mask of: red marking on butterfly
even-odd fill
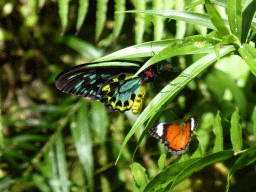
[[[167,150],[173,154],[180,154],[185,152],[191,140],[193,133],[197,127],[198,125],[198,120],[196,117],[192,117],[187,123],[181,126],[178,125],[173,123],[166,122],[154,123],[150,129],[149,132],[151,135],[155,137],[162,142],[165,146]]]

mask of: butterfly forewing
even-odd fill
[[[132,108],[134,113],[138,113],[142,106],[143,99],[146,93],[146,86],[149,82],[153,82],[154,78],[156,75],[155,69],[151,68],[142,73],[137,77],[133,78],[134,74],[138,71],[139,67],[138,62],[118,61],[119,62],[113,61],[114,62],[109,62],[95,63],[85,64],[69,68],[70,69],[65,70],[58,75],[56,79],[56,87],[60,90],[66,93],[92,98],[94,100],[99,100],[105,104],[105,105],[110,107],[111,111],[115,111],[116,110],[122,113],[123,112]],[[120,63],[127,66],[113,66],[118,63]]]

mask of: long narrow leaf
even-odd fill
[[[236,171],[242,168],[255,162],[256,160],[256,145],[254,145],[254,146],[250,148],[246,151],[240,156],[232,167],[228,176],[227,183],[228,181],[227,186],[227,190],[225,191],[228,191],[231,179]]]
[[[227,0],[227,11],[228,19],[231,31],[234,35],[238,37],[241,42],[242,23],[242,0]]]
[[[241,151],[243,146],[242,137],[242,131],[241,127],[239,123],[240,116],[239,115],[238,109],[237,107],[235,111],[232,115],[231,120],[231,131],[230,129],[231,135],[231,140],[233,148],[234,151],[237,152]]]
[[[220,40],[211,38],[212,37],[205,37],[201,35],[196,35],[198,36],[193,36],[184,38],[178,40],[166,47],[147,61],[140,69],[135,75],[136,76],[144,70],[153,64],[163,60],[169,58],[180,55],[184,55],[192,52],[195,51],[209,47],[213,47],[220,42]]]
[[[125,12],[124,14],[125,8],[125,0],[115,0],[115,12],[119,12],[117,13],[115,13],[114,17],[114,21],[113,38],[116,39],[118,37],[121,32],[121,28],[122,29],[125,17]]]
[[[142,41],[145,29],[145,14],[141,13],[137,13],[139,14],[136,14],[135,21],[135,43],[137,44],[142,43]],[[135,0],[135,7],[136,11],[138,11],[145,10],[146,6],[146,1],[144,0]]]
[[[65,32],[68,24],[68,14],[69,4],[69,0],[60,0],[58,1],[59,3],[59,14],[61,22],[62,30],[62,34],[60,35],[64,35]]]
[[[59,132],[56,138],[56,153],[57,161],[56,161],[58,166],[59,178],[60,185],[62,189],[63,192],[67,192],[70,191],[70,185],[71,183],[68,178],[68,168],[66,159],[65,154],[64,142],[62,136],[60,132]]]
[[[188,11],[169,10],[147,10],[143,11],[124,11],[127,13],[144,13],[155,16],[160,16],[168,18],[177,20],[184,21],[187,23],[193,24],[196,25],[200,25],[211,29],[216,30],[216,28],[211,21],[211,20],[208,14],[204,14]],[[228,21],[224,19],[223,20],[226,26],[228,26]]]
[[[75,144],[79,159],[82,165],[89,183],[89,186],[92,190],[93,184],[93,162],[92,143],[91,134],[89,126],[88,111],[88,107],[85,100],[84,99],[81,101],[81,105],[78,112],[78,117],[72,116],[71,123],[71,133]]]
[[[256,48],[255,48],[248,44],[244,43],[238,50],[240,54],[245,61],[249,67],[252,73],[256,76]]]
[[[252,22],[255,14],[256,6],[256,1],[254,0],[248,0],[247,2],[246,0],[246,5],[244,5],[243,9],[242,28],[242,32],[241,43],[245,43],[247,40],[250,28],[251,28]]]
[[[213,6],[209,0],[205,0],[205,5],[208,13],[210,17],[212,22],[217,29],[218,31],[222,36],[229,35],[230,33],[224,21],[218,12]]]
[[[213,163],[226,160],[231,157],[232,157],[234,153],[233,152],[232,150],[227,150],[220,152],[211,154],[201,158],[197,161],[191,164],[183,170],[181,171],[172,184],[171,189],[172,189],[179,183],[183,180],[191,175],[195,172]]]
[[[219,110],[215,118],[214,126],[213,131],[215,135],[215,139],[213,152],[215,153],[218,152],[223,151],[223,129],[221,123],[221,118],[219,112],[220,114]]]
[[[89,2],[88,0],[79,0],[78,14],[77,18],[76,31],[77,29],[76,34],[77,35],[80,31],[81,27],[84,21],[88,10]]]
[[[95,34],[95,40],[98,41],[100,36],[102,33],[104,28],[107,15],[107,10],[108,0],[97,0],[97,4],[96,17],[96,22],[95,27],[96,25]]]

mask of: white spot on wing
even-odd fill
[[[157,127],[156,128],[156,133],[159,137],[163,137],[162,136],[164,133],[163,134],[164,126],[165,123],[159,123]]]
[[[195,118],[192,117],[191,120],[191,131],[194,131],[195,130],[197,126],[197,122],[196,122]]]

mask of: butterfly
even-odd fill
[[[193,133],[197,127],[198,125],[198,120],[196,117],[192,117],[187,123],[181,126],[178,125],[173,123],[167,122],[154,123],[150,129],[149,132],[150,134],[162,142],[165,146],[167,150],[173,154],[180,154],[185,152],[191,140]]]
[[[147,90],[148,85],[153,83],[155,78],[158,74],[157,66],[151,66],[140,73],[137,77],[133,78],[134,74],[138,71],[142,64],[141,62],[131,61],[123,61],[119,60],[117,61],[110,61],[84,64],[72,67],[67,69],[63,71],[56,77],[56,81],[55,85],[60,91],[71,94],[89,98],[100,101],[105,104],[105,106],[110,108],[111,111],[118,111],[121,113],[128,110],[132,109],[132,113],[136,114],[140,112],[142,107],[143,101],[145,97]]]

